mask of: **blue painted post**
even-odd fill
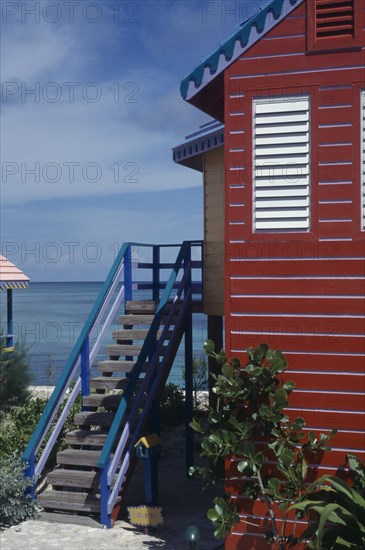
[[[152,271],[153,281],[153,295],[152,299],[157,302],[159,301],[160,291],[159,284],[160,286],[160,266],[159,268],[160,260],[160,248],[158,245],[154,245],[153,248],[153,267]]]
[[[131,249],[131,245],[128,245],[128,247],[124,257],[124,275],[125,297],[125,302],[132,300],[132,262]]]
[[[6,347],[12,347],[13,345],[13,300],[12,289],[8,289],[7,292],[7,328]]]
[[[34,453],[32,453],[29,460],[25,465],[24,478],[27,478],[32,481],[26,491],[26,494],[29,495],[32,500],[35,500],[36,496],[36,485],[34,477],[35,475],[35,457]]]
[[[108,513],[108,502],[110,495],[110,488],[108,485],[107,476],[108,470],[110,466],[110,456],[106,461],[104,467],[101,472],[100,481],[100,520],[101,524],[107,527],[108,529],[112,527],[111,518],[111,514]]]
[[[184,340],[185,344],[185,411],[186,433],[186,473],[188,478],[188,470],[194,464],[193,431],[189,425],[193,418],[193,345],[192,322],[192,313],[191,302],[187,307],[185,326],[185,336]],[[191,260],[191,245],[187,249],[185,260],[185,269]],[[186,284],[186,291],[192,287],[191,271]]]
[[[154,506],[157,504],[158,496],[158,457],[156,453],[154,448],[149,450],[150,451],[149,456],[143,459],[144,465],[144,476],[145,498],[145,502],[146,506]]]
[[[89,352],[89,334],[87,334],[81,349],[80,360],[81,358],[81,395],[86,396],[90,395],[90,375]]]

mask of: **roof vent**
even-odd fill
[[[316,0],[316,7],[315,15],[316,21],[316,38],[319,39],[344,37],[354,38],[355,32],[355,27],[354,6],[355,0]]]

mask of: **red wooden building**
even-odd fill
[[[213,318],[225,315],[225,348],[228,354],[246,360],[246,347],[266,342],[273,348],[282,349],[289,361],[288,377],[296,382],[297,388],[291,397],[293,413],[304,417],[310,430],[339,429],[333,441],[333,450],[318,468],[317,474],[334,473],[343,466],[346,451],[365,459],[365,339],[364,259],[365,255],[365,149],[365,3],[357,0],[274,0],[271,4],[247,21],[207,59],[181,82],[182,98],[222,123],[203,128],[174,150],[175,161],[203,172],[205,204],[205,312]],[[261,548],[261,531],[248,533],[242,522],[225,544],[228,549]],[[260,508],[249,511],[242,507],[242,517],[260,514]]]

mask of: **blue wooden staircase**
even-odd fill
[[[154,431],[158,423],[158,400],[167,379],[181,341],[185,336],[186,389],[187,411],[191,411],[192,393],[192,312],[201,310],[202,297],[201,256],[202,243],[198,241],[187,241],[179,246],[175,262],[161,260],[162,253],[170,253],[178,245],[147,245],[127,242],[122,246],[73,350],[57,385],[23,455],[27,476],[34,479],[33,494],[45,510],[44,519],[55,521],[88,522],[92,518],[110,529],[118,515],[121,503],[136,462],[135,444],[141,437]],[[57,466],[46,474],[46,489],[37,495],[37,482],[40,478],[76,399],[81,393],[82,411],[73,416],[74,428],[65,435],[67,448],[57,453]],[[116,317],[118,318],[118,328],[112,332],[113,344],[106,345],[107,358],[97,363],[98,375],[94,376],[94,363]],[[149,299],[133,300],[133,291],[138,288],[150,293]],[[161,280],[161,273],[171,271],[166,283]],[[188,445],[187,463],[191,462],[192,447]],[[198,271],[198,281],[193,281],[193,276]],[[138,256],[138,261],[133,261],[133,255]],[[188,440],[193,436],[188,429]],[[152,272],[152,277],[146,278],[148,272]],[[142,277],[144,282],[135,283]],[[142,260],[149,255],[151,260]]]

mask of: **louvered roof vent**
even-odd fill
[[[354,37],[354,0],[316,0],[316,38],[350,37]]]

